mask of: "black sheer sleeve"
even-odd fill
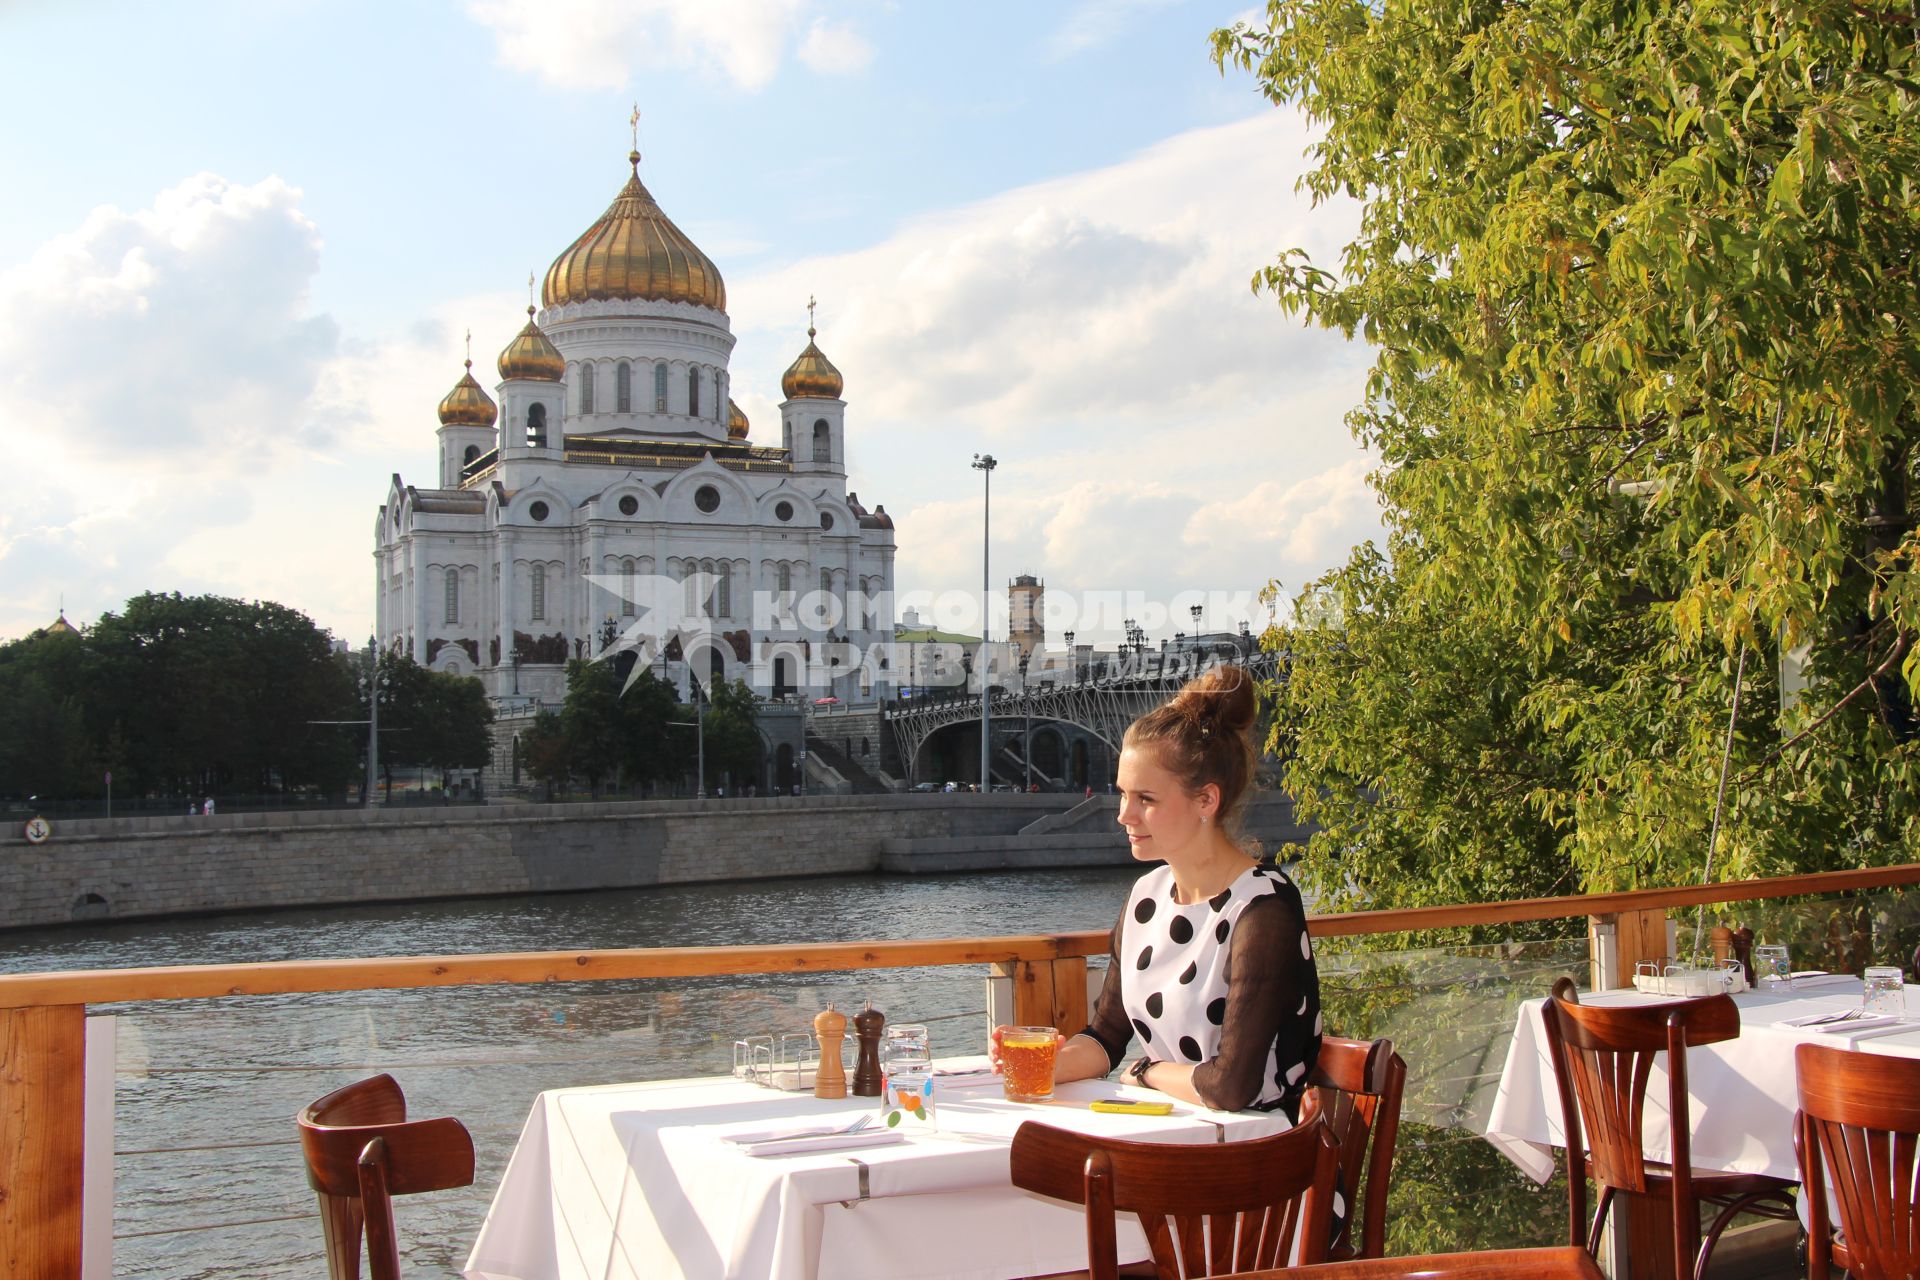
[[[1306,920],[1301,898],[1292,884],[1282,884],[1276,892],[1249,903],[1241,913],[1229,946],[1226,1004],[1218,1055],[1194,1069],[1193,1088],[1210,1107],[1231,1111],[1248,1108],[1262,1095],[1269,1048],[1276,1047],[1277,1083],[1285,1093],[1279,1105],[1293,1115],[1318,1052],[1320,1011],[1317,974],[1306,943]]]
[[[1112,931],[1109,961],[1101,991],[1091,1012],[1091,1021],[1080,1033],[1098,1042],[1107,1053],[1110,1071],[1118,1067],[1133,1036],[1133,1028],[1124,1007],[1121,986],[1122,967],[1119,962],[1125,914],[1124,908]]]

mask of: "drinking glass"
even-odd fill
[[[933,1068],[929,1034],[925,1025],[896,1024],[886,1028],[881,1050],[881,1065],[883,1080],[881,1105],[888,1124],[896,1125],[904,1118],[932,1121],[933,1117]]]
[[[1898,966],[1873,966],[1865,969],[1863,989],[1863,1013],[1904,1017],[1905,1009],[1903,972]]]
[[[1764,989],[1775,991],[1792,991],[1794,987],[1789,949],[1783,944],[1763,944],[1754,948],[1753,961],[1756,973],[1760,978]]]
[[[1002,1033],[1000,1042],[1004,1095],[1009,1100],[1021,1102],[1038,1102],[1050,1100],[1053,1094],[1058,1033],[1054,1027],[1008,1027]]]

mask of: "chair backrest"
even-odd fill
[[[1563,1247],[1502,1250],[1374,1259],[1359,1259],[1282,1269],[1269,1273],[1276,1280],[1400,1280],[1416,1276],[1423,1280],[1606,1280],[1602,1272],[1583,1248]]]
[[[1686,1070],[1686,1048],[1738,1038],[1739,1012],[1729,996],[1720,995],[1648,1005],[1600,1007],[1582,1006],[1563,978],[1543,1007],[1543,1021],[1560,1096],[1570,1162],[1590,1154],[1596,1182],[1636,1194],[1648,1190],[1642,1138],[1644,1098],[1656,1055],[1667,1052],[1673,1172],[1680,1195],[1689,1194],[1690,1132]]]
[[[1162,1280],[1225,1274],[1285,1264],[1298,1237],[1302,1262],[1325,1260],[1338,1147],[1316,1115],[1290,1131],[1261,1139],[1199,1144],[1137,1142],[1091,1136],[1029,1121],[1017,1130],[1011,1151],[1012,1179],[1016,1187],[1086,1206],[1090,1280],[1109,1280],[1117,1274],[1115,1213],[1137,1213]]]
[[[474,1178],[474,1150],[470,1135],[458,1119],[407,1120],[405,1098],[397,1082],[385,1074],[332,1091],[302,1110],[297,1117],[309,1184],[319,1195],[331,1280],[357,1280],[363,1230],[372,1280],[397,1280],[399,1263],[390,1197],[471,1185]]]
[[[1803,1184],[1809,1188],[1830,1184],[1844,1239],[1849,1272],[1863,1280],[1920,1274],[1920,1192],[1917,1188],[1916,1149],[1920,1144],[1920,1060],[1805,1043],[1795,1047],[1800,1106],[1797,1118]],[[1810,1195],[1811,1249],[1827,1249],[1826,1196]]]
[[[1322,1041],[1303,1111],[1321,1115],[1340,1148],[1336,1189],[1342,1201],[1333,1211],[1346,1213],[1345,1231],[1329,1245],[1332,1260],[1384,1256],[1387,1205],[1407,1068],[1389,1040],[1362,1041],[1329,1036]]]

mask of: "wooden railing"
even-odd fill
[[[28,1280],[80,1274],[85,1014],[93,1004],[426,987],[570,982],[986,964],[1014,982],[1014,1019],[1020,1023],[1077,1027],[1086,1021],[1087,957],[1105,953],[1110,942],[1104,930],[1060,934],[938,940],[449,955],[118,969],[0,975],[0,1275]],[[1596,957],[1593,987],[1619,986],[1637,962],[1666,954],[1666,915],[1671,908],[1920,884],[1920,863],[1898,866],[1665,889],[1397,910],[1313,915],[1311,931],[1321,937],[1419,933],[1432,930],[1587,917],[1592,931],[1610,930],[1614,941],[1604,967]]]

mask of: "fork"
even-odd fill
[[[1864,1010],[1855,1009],[1838,1013],[1803,1023],[1797,1024],[1803,1027],[1821,1026],[1834,1024],[1858,1019],[1864,1016]]]

